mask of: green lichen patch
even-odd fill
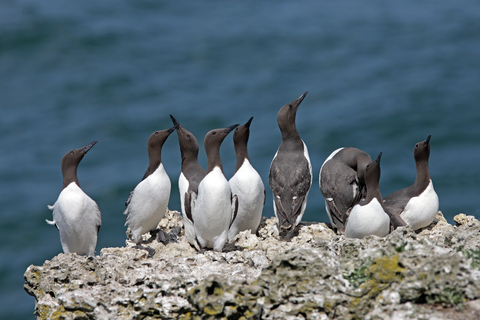
[[[354,288],[358,288],[361,284],[369,280],[370,278],[369,276],[365,274],[365,273],[367,269],[372,263],[370,259],[367,262],[357,269],[344,276]]]
[[[373,308],[374,301],[379,294],[389,287],[395,282],[400,282],[404,279],[406,272],[405,268],[400,265],[398,255],[373,258],[373,260],[368,260],[358,269],[351,273],[346,277],[356,290],[351,293],[352,298],[348,304],[352,319],[359,318],[363,318],[366,313]]]
[[[447,288],[442,292],[436,294],[428,295],[427,294],[426,299],[427,303],[436,303],[441,304],[445,306],[448,306],[464,304],[466,302],[466,298],[464,292],[457,290],[453,288]]]
[[[471,266],[473,268],[479,269],[480,271],[480,248],[476,249],[474,249],[462,250],[463,254],[469,259],[472,259]]]

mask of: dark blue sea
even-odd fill
[[[414,145],[431,135],[430,173],[440,200],[440,208],[450,223],[458,212],[480,217],[480,1],[409,0],[399,1],[235,1],[103,1],[5,0],[0,2],[0,319],[33,319],[34,299],[23,290],[23,273],[30,264],[41,265],[62,251],[58,231],[44,222],[53,216],[46,206],[55,202],[62,187],[61,158],[67,151],[84,146],[94,140],[99,141],[81,162],[78,172],[81,187],[99,204],[103,221],[98,240],[97,253],[104,247],[123,246],[125,241],[124,204],[131,189],[140,181],[147,167],[147,139],[153,131],[171,127],[170,114],[174,115],[183,126],[195,134],[201,145],[200,164],[207,166],[202,139],[208,130],[245,122],[253,116],[249,146],[250,158],[268,188],[264,216],[273,217],[272,196],[268,186],[268,169],[281,139],[275,116],[282,106],[309,91],[297,113],[297,128],[309,151],[315,175],[304,221],[328,221],[318,183],[318,173],[323,162],[333,150],[343,146],[357,147],[375,157],[382,151],[380,188],[383,196],[413,183],[415,178]],[[177,137],[175,133],[165,143],[162,155],[165,167],[172,181],[170,208],[179,210],[178,177],[180,173],[180,154]],[[233,143],[230,136],[222,145],[221,154],[227,179],[236,167]]]

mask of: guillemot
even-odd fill
[[[333,228],[340,234],[345,233],[345,223],[347,216],[347,212],[363,198],[366,196],[365,181],[365,167],[373,161],[367,153],[356,148],[346,148],[340,148],[331,153],[321,167],[319,175],[319,183],[320,189],[325,199],[325,207]]]
[[[161,154],[162,148],[167,138],[176,128],[176,126],[165,130],[156,131],[152,133],[148,140],[148,147],[149,165],[142,179],[131,192],[125,204],[127,209],[123,212],[126,216],[126,221],[125,226],[129,226],[133,240],[140,248],[147,249],[139,245],[142,241],[142,235],[150,231],[154,231],[166,212],[169,200],[171,188],[171,182],[164,168],[161,158]]]
[[[176,130],[178,135],[182,161],[181,166],[181,172],[178,183],[180,196],[182,215],[184,224],[185,236],[188,242],[195,246],[198,250],[199,248],[196,238],[193,221],[193,210],[198,194],[198,185],[205,175],[205,171],[198,162],[198,157],[199,147],[198,142],[194,135],[179,124],[177,120],[171,115],[170,116],[174,125],[178,125]]]
[[[386,236],[390,231],[390,216],[385,212],[379,187],[380,171],[380,161],[382,153],[380,153],[376,160],[367,165],[365,169],[366,196],[365,200],[353,206],[346,221],[345,232],[345,236],[348,238],[362,238],[368,235],[375,235],[381,237]]]
[[[426,140],[416,143],[414,150],[414,157],[416,165],[416,179],[412,186],[393,192],[384,198],[384,206],[386,210],[390,215],[399,216],[409,225],[415,230],[428,226],[434,219],[439,207],[439,199],[434,189],[431,177],[429,173],[428,164],[430,152],[430,142],[431,134]]]
[[[307,147],[299,135],[295,125],[296,112],[300,104],[308,93],[308,90],[298,98],[290,103],[283,106],[277,114],[277,122],[282,135],[282,141],[271,163],[269,174],[269,184],[273,194],[273,205],[279,231],[280,235],[287,236],[292,233],[295,227],[301,220],[306,207],[308,194],[312,183],[312,170]]]
[[[94,256],[98,233],[101,225],[101,214],[96,202],[86,195],[80,187],[77,175],[77,167],[85,155],[98,141],[93,141],[85,147],[69,151],[63,156],[61,165],[63,178],[63,185],[62,190],[57,200],[53,206],[48,206],[49,209],[53,210],[53,221],[45,220],[48,224],[56,226],[59,230],[62,247],[65,253],[76,253],[80,255]]]
[[[253,167],[250,162],[247,146],[250,130],[250,126],[253,116],[244,125],[240,126],[235,129],[233,137],[236,156],[236,168],[233,176],[229,181],[232,193],[236,198],[238,210],[234,216],[228,234],[228,239],[232,240],[240,231],[251,230],[252,235],[256,233],[261,220],[262,212],[265,201],[265,187],[259,174]]]
[[[216,251],[221,251],[228,237],[228,230],[232,220],[232,216],[234,209],[231,204],[236,202],[232,197],[232,193],[228,182],[225,177],[219,151],[221,144],[227,135],[239,125],[237,124],[227,128],[211,130],[205,135],[204,144],[208,160],[208,165],[206,174],[198,186],[198,195],[193,212],[193,218],[194,228],[197,240],[202,248],[212,248]]]

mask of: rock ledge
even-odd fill
[[[409,227],[399,228],[385,238],[371,236],[362,240],[350,239],[336,235],[323,223],[303,223],[297,227],[295,236],[287,241],[279,240],[274,218],[263,220],[257,236],[246,232],[241,233],[220,252],[208,251],[197,253],[186,241],[182,233],[182,220],[178,211],[170,211],[158,226],[168,235],[160,241],[146,237],[144,245],[155,249],[155,255],[149,259],[147,251],[136,249],[128,240],[124,248],[104,248],[94,259],[72,254],[60,254],[40,266],[29,266],[25,273],[25,290],[36,299],[35,315],[40,319],[343,319],[480,319],[480,222],[473,217],[460,214],[455,217],[456,226],[449,225],[439,211],[433,224],[417,233]]]

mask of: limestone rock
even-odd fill
[[[460,214],[455,216],[453,220],[457,223],[457,227],[459,225],[465,225],[470,227],[474,225],[479,223],[479,221],[474,218],[476,217],[472,216],[466,216],[465,214],[461,213]]]
[[[62,253],[40,266],[30,266],[25,273],[25,290],[36,298],[35,316],[40,319],[334,319],[415,319],[419,318],[456,319],[480,319],[480,223],[471,216],[456,215],[457,226],[448,225],[440,211],[432,225],[415,232],[410,226],[399,228],[384,238],[372,236],[359,240],[337,235],[323,223],[301,223],[289,240],[279,239],[275,218],[263,219],[257,235],[243,231],[225,246],[223,252],[206,251],[198,252],[184,239],[180,213],[171,210],[160,223],[162,237],[146,235],[141,245],[155,249],[153,257],[127,240],[124,248],[105,248],[94,258]]]

